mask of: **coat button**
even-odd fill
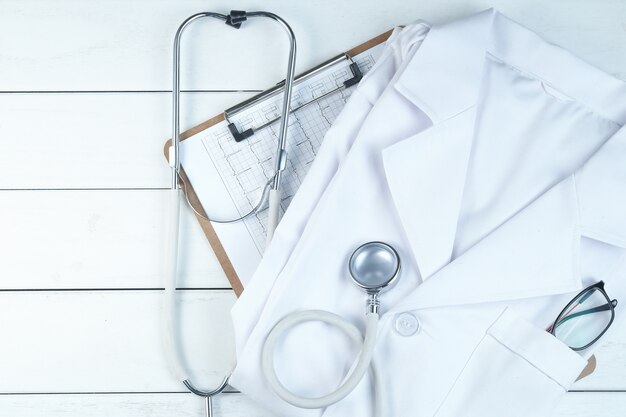
[[[395,329],[397,333],[401,335],[406,337],[414,335],[419,329],[420,325],[418,320],[413,314],[404,312],[400,314],[396,317],[395,324]]]

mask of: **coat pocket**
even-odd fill
[[[561,397],[576,379],[587,363],[583,358],[546,331],[535,326],[507,308],[487,331],[485,336],[478,345],[437,412],[435,417],[539,417],[548,416]]]

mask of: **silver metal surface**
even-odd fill
[[[289,38],[290,46],[286,77],[285,80],[284,95],[278,141],[275,159],[275,172],[268,185],[266,185],[259,202],[247,213],[239,217],[231,219],[215,219],[208,215],[203,217],[213,222],[220,223],[230,223],[242,220],[257,212],[263,206],[267,196],[266,188],[279,189],[282,173],[286,164],[286,137],[295,69],[296,53],[296,39],[291,27],[281,18],[273,13],[262,11],[255,11],[245,13],[246,19],[261,17],[268,18],[280,24],[286,32]],[[177,189],[181,187],[180,178],[180,156],[179,151],[180,135],[180,55],[182,35],[187,27],[193,22],[201,18],[210,17],[226,22],[229,16],[211,12],[202,12],[191,16],[184,21],[177,30],[174,41],[173,68],[172,127],[172,144],[170,156],[170,164],[172,168],[171,189]]]
[[[348,268],[353,281],[358,286],[363,289],[368,293],[367,307],[366,314],[378,314],[380,303],[378,299],[380,292],[391,287],[395,282],[399,274],[401,264],[399,255],[393,247],[383,242],[375,241],[371,241],[359,246],[352,254],[348,263]]]
[[[275,160],[275,171],[273,183],[271,187],[275,190],[279,190],[282,173],[286,164],[286,143],[289,113],[295,72],[296,54],[296,42],[295,35],[289,25],[281,18],[273,13],[265,12],[251,12],[247,14],[249,17],[262,16],[270,18],[278,22],[288,34],[290,41],[290,48],[287,75],[285,79],[285,89],[283,97],[283,102],[276,155]]]
[[[228,16],[222,14],[210,12],[202,12],[193,15],[186,19],[179,27],[175,36],[173,52],[173,94],[172,123],[173,133],[172,137],[173,155],[170,153],[170,163],[172,167],[172,179],[171,188],[178,189],[179,185],[178,181],[180,166],[179,152],[180,132],[180,46],[183,33],[190,23],[199,19],[207,17],[211,17],[225,22]]]
[[[206,417],[213,417],[212,401],[212,397],[223,392],[228,385],[228,378],[224,378],[220,385],[214,389],[210,391],[203,391],[198,389],[194,387],[190,380],[184,380],[183,383],[188,389],[191,393],[205,398],[205,413]]]
[[[245,219],[253,215],[259,211],[264,204],[268,197],[270,188],[274,177],[271,177],[264,186],[260,199],[254,207],[242,216],[232,219],[220,219],[210,218],[201,212],[202,209],[197,209],[189,199],[188,185],[184,178],[181,175],[180,182],[182,183],[185,199],[188,205],[196,215],[208,221],[225,224],[230,223],[234,223]]]
[[[277,95],[278,94],[283,93],[285,84],[284,80],[275,85],[275,86],[256,95],[224,111],[225,118],[227,119],[248,108],[255,105],[261,101],[268,99]],[[345,54],[341,54],[337,56],[294,78],[294,86],[307,79],[347,59],[352,59]]]
[[[280,82],[277,86],[258,95],[225,111],[224,115],[227,122],[232,123],[231,118],[239,112],[262,101],[270,98],[284,90],[284,83]],[[345,54],[342,54],[334,58],[306,73],[299,76],[294,79],[294,86],[306,79],[326,69],[346,60],[354,63],[353,58]],[[347,88],[344,84],[335,88],[296,107],[290,109],[289,114],[292,114],[317,102],[331,95]],[[249,128],[255,133],[270,126],[283,118],[279,116],[260,125]]]
[[[354,251],[350,258],[348,265],[350,274],[354,282],[360,287],[366,290],[369,294],[378,293],[385,288],[389,287],[397,278],[400,267],[400,259],[398,253],[389,245],[382,242],[375,241],[363,244]]]

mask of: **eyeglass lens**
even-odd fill
[[[553,333],[557,338],[573,349],[580,349],[595,341],[607,328],[610,324],[614,314],[611,302],[604,294],[603,292],[596,288],[591,288],[570,303],[563,313],[559,317],[556,322]]]

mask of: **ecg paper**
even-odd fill
[[[198,197],[209,216],[232,215],[235,211],[241,215],[246,214],[257,204],[266,182],[273,176],[280,121],[260,130],[241,142],[236,142],[228,128],[227,121],[223,121],[181,142],[181,163]],[[281,217],[298,189],[316,155],[326,133],[356,87],[342,89],[290,114],[286,143],[287,165],[281,180]],[[243,285],[247,284],[260,260],[265,246],[267,218],[267,206],[257,213],[237,223],[225,224],[212,223],[214,228]],[[343,60],[293,85],[291,107],[295,108],[342,85],[344,81],[352,78],[349,60]],[[280,115],[283,97],[282,93],[262,100],[230,117],[240,131],[260,126]],[[352,58],[364,75],[373,66],[383,46],[378,45]]]

